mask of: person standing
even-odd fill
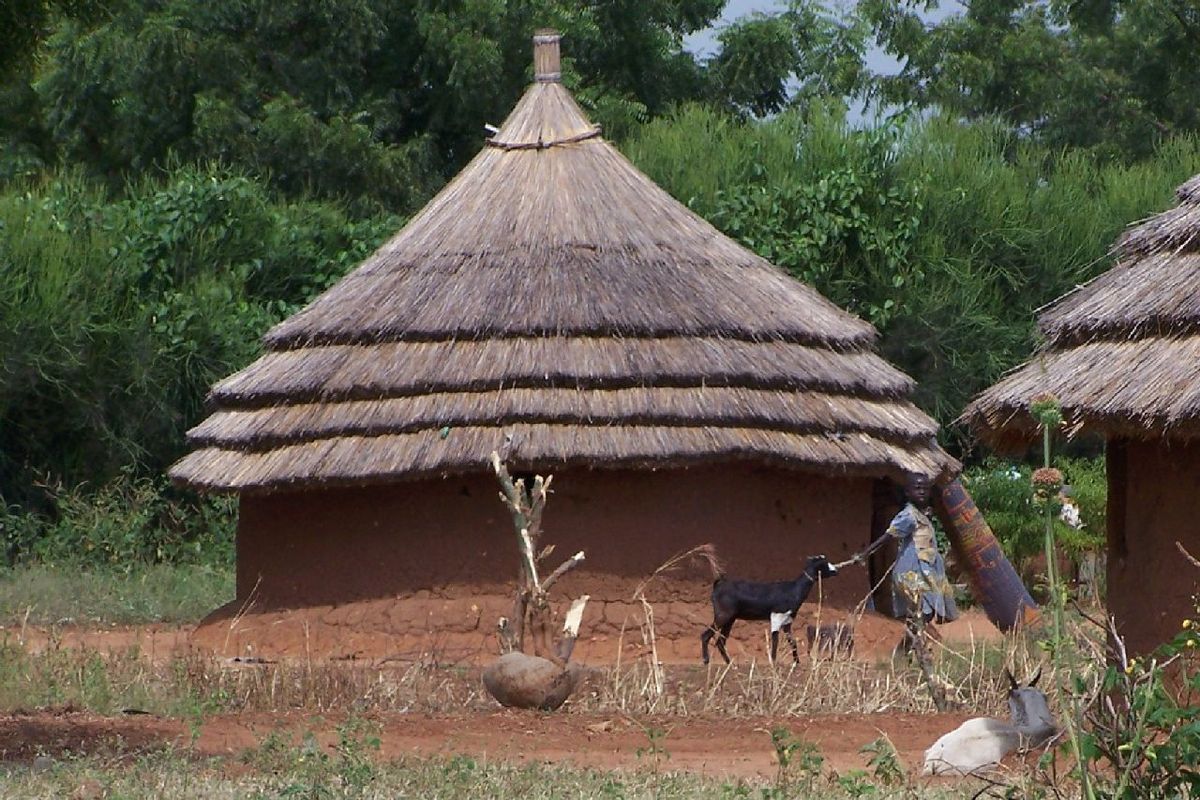
[[[906,488],[907,504],[893,519],[887,531],[898,539],[898,553],[892,574],[893,612],[895,616],[906,620],[907,626],[904,649],[909,651],[922,626],[936,636],[928,626],[932,623],[944,623],[958,618],[959,614],[954,598],[953,588],[946,575],[944,559],[938,549],[930,514],[928,489],[922,483],[915,481]]]

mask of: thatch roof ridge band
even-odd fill
[[[315,402],[216,412],[187,433],[192,445],[261,450],[287,443],[339,436],[367,436],[474,425],[504,425],[524,423],[762,428],[786,432],[861,431],[892,442],[924,441],[937,435],[936,423],[910,403],[824,394],[721,388],[690,387],[685,389],[637,388],[612,391],[580,391],[572,389],[505,389],[501,391],[424,395],[384,400],[358,400],[341,403]]]
[[[864,434],[793,434],[762,430],[616,426],[597,427],[521,424],[512,426],[456,429],[444,437],[438,430],[373,437],[348,437],[291,445],[260,453],[207,448],[194,451],[171,468],[173,480],[213,490],[267,491],[314,486],[346,485],[487,472],[487,455],[496,449],[514,469],[659,469],[744,461],[833,475],[894,476],[901,481],[906,474],[941,475],[959,466],[932,441],[922,448],[896,446]],[[222,482],[211,479],[213,475],[226,476]]]
[[[368,346],[335,345],[266,353],[249,366],[215,384],[209,396],[213,407],[248,407],[311,399],[369,399],[448,391],[474,391],[511,387],[625,388],[635,386],[743,386],[749,388],[807,389],[867,397],[899,398],[913,391],[914,381],[870,349],[843,354],[827,349],[780,342],[754,343],[711,337],[656,339],[622,339],[601,337],[549,338],[529,337],[466,342],[390,343]]]
[[[760,329],[751,323],[743,327],[715,329],[708,327],[628,327],[622,328],[589,326],[515,329],[510,327],[503,330],[477,329],[453,331],[409,328],[402,331],[390,329],[364,330],[352,334],[322,333],[292,338],[275,338],[266,341],[271,351],[286,351],[336,345],[356,346],[395,343],[483,342],[507,339],[570,338],[663,339],[706,337],[756,344],[773,342],[802,345],[844,353],[862,350],[874,339],[850,338],[834,338],[813,336],[805,332]]]

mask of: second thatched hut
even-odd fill
[[[1022,448],[1039,434],[1029,410],[1032,398],[1046,392],[1060,401],[1068,437],[1094,433],[1106,438],[1107,496],[1107,604],[1132,652],[1143,652],[1172,637],[1192,608],[1192,597],[1200,583],[1200,571],[1185,559],[1179,546],[1200,557],[1200,371],[1200,175],[1177,188],[1178,205],[1130,229],[1116,245],[1117,263],[1112,269],[1051,304],[1037,319],[1046,343],[1036,356],[975,399],[960,418],[998,449]]]
[[[793,577],[811,553],[840,559],[865,546],[881,523],[873,498],[917,475],[931,482],[955,473],[959,465],[936,444],[936,423],[907,400],[914,382],[876,354],[874,329],[720,233],[637,171],[589,122],[560,81],[557,35],[535,38],[535,82],[475,159],[389,242],[306,308],[266,333],[266,355],[211,390],[212,415],[188,434],[195,450],[170,470],[175,481],[205,490],[239,493],[236,608],[327,607],[363,598],[421,599],[392,614],[392,625],[435,630],[458,626],[490,632],[489,597],[503,610],[516,567],[512,535],[487,459],[497,449],[513,472],[554,473],[554,491],[544,517],[546,536],[564,553],[586,550],[586,565],[562,582],[568,594],[591,593],[590,630],[618,630],[635,584],[673,553],[710,540],[735,573],[757,579]],[[696,636],[705,622],[708,580],[655,584],[658,599],[680,601],[696,613],[659,615],[660,632]],[[825,603],[848,606],[868,593],[867,576],[851,574],[826,586]]]

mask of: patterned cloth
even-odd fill
[[[932,522],[910,502],[892,521],[887,532],[899,538],[899,551],[893,570],[893,609],[897,617],[905,618],[918,607],[924,619],[940,622],[952,621],[958,617],[953,588],[946,577],[944,561],[937,549]]]

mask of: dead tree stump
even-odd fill
[[[552,710],[562,705],[578,683],[579,670],[570,668],[569,662],[589,597],[585,594],[574,601],[566,614],[560,635],[555,642],[553,614],[548,599],[549,589],[565,574],[584,560],[584,552],[580,551],[562,563],[543,580],[539,578],[539,564],[553,552],[553,544],[539,549],[542,516],[552,477],[535,476],[532,487],[526,487],[523,479],[513,480],[497,454],[493,451],[491,461],[501,486],[500,498],[509,509],[517,537],[519,560],[518,581],[511,618],[502,618],[497,625],[502,657],[486,668],[483,675],[484,688],[502,705],[521,708]]]

